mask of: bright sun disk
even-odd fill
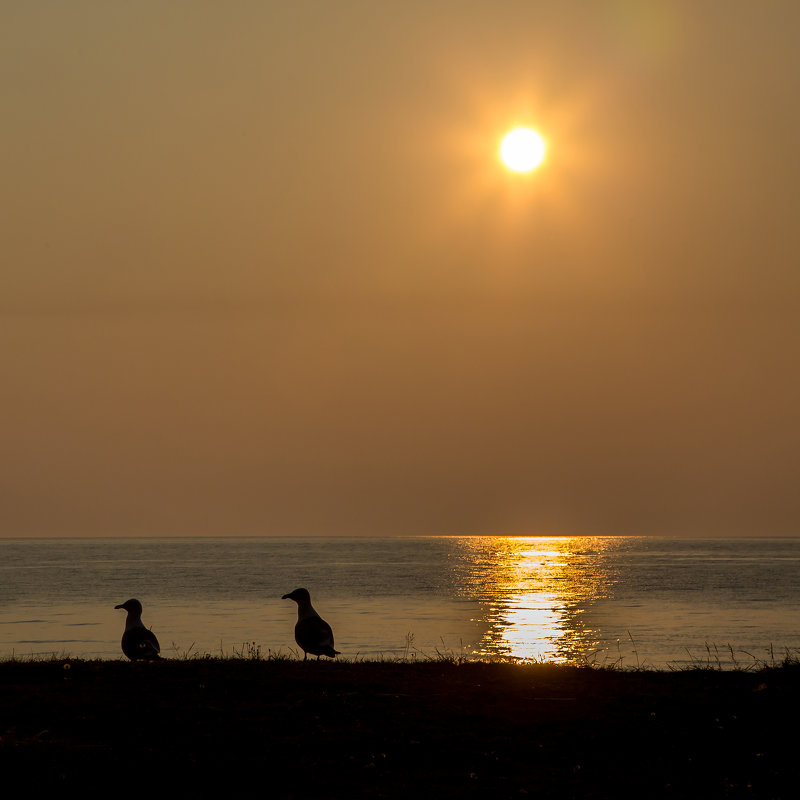
[[[542,163],[545,155],[546,145],[540,134],[530,128],[518,127],[511,131],[503,138],[500,148],[500,157],[503,163],[514,172],[524,173],[532,171]]]

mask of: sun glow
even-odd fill
[[[599,157],[600,140],[584,135],[600,89],[592,85],[577,88],[572,94],[551,97],[545,87],[533,97],[530,85],[511,86],[499,94],[495,83],[483,83],[480,75],[459,73],[453,77],[452,93],[461,112],[436,123],[425,136],[409,137],[421,162],[434,169],[447,167],[447,179],[438,183],[436,222],[430,236],[450,251],[455,233],[469,227],[475,234],[474,245],[483,249],[485,263],[493,266],[482,275],[493,281],[503,281],[530,268],[529,261],[519,259],[520,246],[535,229],[571,236],[577,223],[585,224],[586,206],[578,201],[575,189],[612,177],[607,174],[612,159]],[[539,166],[522,173],[515,170],[523,165],[514,160],[515,169],[504,161],[503,139],[520,128],[539,136]]]
[[[502,161],[510,170],[521,173],[527,173],[537,168],[544,159],[546,151],[546,143],[539,133],[529,128],[519,127],[511,131],[504,137],[500,146],[500,157]]]

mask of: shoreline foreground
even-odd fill
[[[797,790],[795,731],[800,702],[800,665],[792,664],[755,671],[690,670],[669,672],[541,665],[436,661],[416,663],[190,659],[146,662],[56,660],[0,662],[0,766],[5,787],[16,786],[32,797],[70,789],[84,796],[214,796],[303,798],[366,797],[422,797],[653,798],[794,797]]]

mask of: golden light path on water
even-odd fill
[[[599,646],[599,631],[593,628],[590,620],[592,603],[606,595],[614,579],[603,570],[601,552],[616,545],[614,539],[554,538],[486,538],[464,539],[465,555],[473,564],[468,579],[470,591],[482,599],[485,632],[473,651],[476,655],[502,657],[523,661],[544,661],[559,663],[573,663],[591,659]]]

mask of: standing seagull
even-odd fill
[[[281,599],[292,599],[298,604],[298,621],[295,627],[295,640],[304,652],[304,661],[307,660],[308,653],[318,656],[325,655],[333,658],[340,653],[334,649],[334,638],[330,625],[321,618],[311,604],[309,591],[304,588],[298,588],[288,594],[283,595]]]
[[[145,627],[141,620],[142,604],[136,599],[130,599],[124,603],[114,608],[127,610],[127,616],[125,629],[121,643],[123,652],[130,660],[160,660],[160,645],[154,633]]]

